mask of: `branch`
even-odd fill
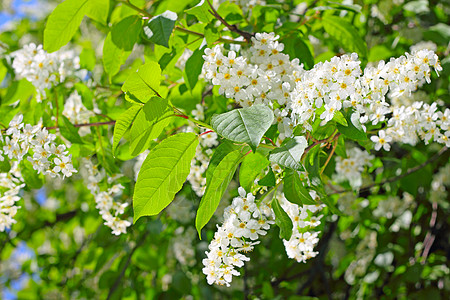
[[[107,299],[111,299],[112,296],[115,291],[118,287],[121,280],[124,276],[126,270],[130,264],[131,263],[131,259],[134,253],[144,242],[150,231],[146,231],[142,236],[140,240],[139,241],[130,252],[128,256],[127,260],[120,273],[116,280],[115,280],[108,293]]]
[[[419,165],[409,169],[404,173],[400,175],[389,178],[386,179],[378,183],[373,183],[364,187],[362,187],[359,191],[359,192],[363,192],[371,189],[372,187],[382,185],[386,183],[389,183],[394,182],[403,178],[423,168],[429,164],[433,163],[435,161],[446,152],[449,148],[445,145],[441,150],[429,159],[423,163]],[[349,192],[353,191],[351,190],[344,190],[340,191],[337,191],[329,194],[329,195],[338,194]]]
[[[251,42],[252,34],[238,29],[236,25],[231,25],[224,20],[217,12],[209,0],[207,0],[211,10],[208,11],[214,16],[224,25],[231,31],[236,33],[244,37],[247,42]]]

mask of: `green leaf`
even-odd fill
[[[135,156],[146,150],[149,146],[151,141],[157,138],[170,122],[172,112],[168,112],[159,118],[151,121],[147,120],[145,112],[142,110],[140,110],[137,115],[131,128],[130,135],[130,151],[132,156]]]
[[[345,118],[347,122],[347,126],[344,126],[340,124],[337,124],[337,127],[338,131],[347,137],[353,140],[367,140],[367,134],[365,133],[363,128],[359,121],[359,119],[358,114],[350,112],[346,113]]]
[[[224,193],[232,179],[238,165],[241,160],[244,156],[240,150],[234,150],[225,156],[215,168],[210,180],[207,179],[206,191],[202,198],[197,212],[196,221],[196,228],[201,239],[201,230],[209,221],[217,208]]]
[[[93,49],[89,48],[84,48],[80,54],[80,67],[91,71],[94,69],[96,63],[96,59],[95,52]]]
[[[158,62],[150,61],[139,68],[137,72],[132,73],[127,79],[122,87],[122,92],[129,93],[144,103],[148,101],[152,96],[157,95],[157,92],[159,89],[161,78],[161,70]]]
[[[105,71],[108,75],[110,84],[112,81],[112,77],[117,74],[120,70],[121,65],[123,65],[132,51],[126,51],[118,47],[114,44],[112,40],[111,33],[108,33],[104,42],[103,49],[103,63]]]
[[[139,172],[134,194],[133,198],[134,218],[134,224],[141,216],[146,216],[155,215],[161,212],[173,199],[175,195],[181,188],[189,174],[191,161],[195,154],[196,148],[198,144],[198,137],[193,133],[179,133],[164,140],[151,151],[145,160]]]
[[[207,168],[206,173],[206,178],[208,183],[210,181],[215,169],[218,165],[229,153],[242,148],[242,146],[233,144],[232,142],[225,140],[215,149]],[[246,149],[244,149],[240,151],[245,153]]]
[[[197,18],[199,22],[205,23],[209,23],[214,18],[212,14],[209,12],[210,8],[210,7],[207,1],[203,0],[201,0],[197,5],[185,11],[188,14],[193,15]]]
[[[256,177],[260,174],[262,170],[266,168],[270,163],[262,154],[257,152],[255,153],[251,153],[245,156],[240,168],[239,173],[239,180],[240,184],[246,191],[250,191]]]
[[[185,78],[188,85],[191,90],[194,89],[195,86],[198,81],[198,78],[202,71],[202,69],[204,61],[203,57],[205,46],[201,48],[194,51],[192,55],[190,56],[186,62],[185,69]]]
[[[133,49],[134,45],[138,39],[141,31],[142,25],[141,17],[136,15],[132,15],[125,18],[113,26],[111,33],[111,37],[113,42],[117,47],[126,51],[130,51]]]
[[[312,205],[317,204],[313,199],[306,188],[303,185],[297,172],[290,170],[286,170],[286,174],[284,178],[283,185],[283,191],[285,196],[287,200],[293,203],[300,205]]]
[[[5,173],[10,172],[8,171],[12,168],[11,167],[10,163],[8,159],[4,159],[3,161],[0,161],[0,171],[1,173]]]
[[[314,58],[312,54],[310,49],[304,40],[298,35],[293,35],[282,40],[285,45],[284,52],[290,56],[290,59],[299,58],[300,62],[304,64],[306,69],[311,69],[314,65]]]
[[[271,203],[271,206],[275,214],[275,221],[276,225],[280,228],[280,238],[287,240],[290,240],[292,233],[293,229],[293,225],[292,221],[289,216],[283,209],[276,198],[275,197]]]
[[[168,102],[166,99],[158,97],[152,97],[144,106],[143,108],[147,121],[152,121],[156,120],[164,115],[165,112],[168,112]]]
[[[78,132],[78,129],[64,116],[60,116],[63,121],[63,126],[59,126],[60,132],[61,134],[71,142],[80,144],[84,143],[81,138]]]
[[[29,81],[24,78],[18,81],[14,81],[8,89],[8,90],[4,98],[0,98],[1,100],[0,104],[5,105],[13,103],[17,101],[18,100],[23,101],[27,101],[32,97],[35,92],[35,88]]]
[[[31,164],[28,160],[22,160],[19,165],[20,167],[21,174],[23,177],[24,181],[29,188],[32,189],[40,189],[43,185],[43,176],[38,174],[36,170],[34,170]]]
[[[258,181],[258,185],[265,186],[275,186],[276,184],[276,180],[274,172],[273,172],[271,168],[268,173],[267,173],[265,177]]]
[[[351,24],[339,17],[333,16],[324,16],[322,20],[323,25],[325,30],[330,36],[334,38],[338,41],[340,46],[346,50],[346,51],[355,52],[363,59],[367,59],[368,51],[367,46],[365,42],[361,37],[355,27]]]
[[[58,50],[69,42],[77,31],[86,12],[90,9],[89,0],[67,0],[57,6],[50,15],[47,21],[44,32],[44,49],[49,52],[53,52]]]
[[[274,117],[272,110],[266,106],[260,105],[255,105],[247,108],[237,109],[218,115],[214,115],[211,120],[211,125],[216,132],[225,138],[235,142],[249,144],[254,153],[264,134],[271,125]]]
[[[113,142],[112,152],[115,154],[117,146],[127,130],[129,129],[139,111],[140,111],[142,107],[138,105],[134,105],[129,108],[123,113],[120,116],[117,120],[114,127]]]
[[[294,136],[293,138],[288,140],[284,145],[276,149],[272,150],[269,156],[269,160],[278,164],[282,166],[290,168],[298,171],[301,167],[300,161],[303,154],[308,145],[305,137],[301,136]]]
[[[104,25],[107,25],[107,21],[109,13],[110,4],[110,0],[90,0],[89,3],[89,8],[86,14],[88,17]]]
[[[177,17],[176,13],[169,11],[167,11],[162,14],[151,19],[148,24],[144,29],[145,34],[150,41],[156,44],[169,48],[169,40],[171,35],[174,28]]]
[[[343,126],[347,127],[348,125],[348,123],[343,114],[339,111],[335,111],[334,115],[332,119],[334,121]]]

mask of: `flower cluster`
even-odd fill
[[[24,187],[23,180],[22,176],[18,168],[18,162],[14,162],[11,167],[10,171],[6,173],[0,173],[0,233],[10,228],[12,224],[16,223],[14,217],[20,207],[14,204],[22,198],[19,195],[20,189]]]
[[[38,173],[48,174],[53,177],[63,175],[63,178],[71,176],[78,171],[73,168],[71,156],[66,149],[64,144],[55,144],[56,135],[50,134],[46,128],[42,128],[41,124],[33,126],[23,123],[23,115],[19,114],[14,117],[11,121],[4,137],[0,134],[0,142],[3,143],[3,150],[0,150],[0,161],[3,161],[6,155],[10,161],[14,159],[20,162],[27,156],[27,159]]]
[[[290,240],[283,240],[283,241],[288,257],[294,259],[298,262],[305,262],[309,259],[314,257],[319,253],[313,249],[319,240],[318,237],[320,231],[314,231],[313,229],[321,224],[320,220],[323,216],[314,216],[313,214],[321,210],[325,205],[307,205],[299,206],[290,202],[281,194],[277,195],[278,200],[285,211],[291,219],[293,224],[293,231]]]
[[[232,204],[225,209],[223,225],[219,226],[214,236],[214,240],[209,244],[209,251],[206,252],[207,258],[203,259],[204,268],[203,273],[207,275],[207,281],[209,285],[214,283],[228,286],[232,280],[232,275],[237,276],[241,274],[234,267],[242,267],[245,261],[251,260],[240,252],[245,252],[252,251],[255,245],[259,243],[258,239],[260,235],[265,235],[271,224],[273,224],[273,212],[269,206],[264,202],[255,203],[255,198],[251,193],[247,193],[242,187],[239,187],[239,196],[233,199]]]
[[[176,229],[174,238],[172,240],[172,250],[174,255],[177,260],[181,265],[185,265],[191,267],[196,264],[195,252],[195,248],[193,245],[194,240],[193,240],[196,235],[196,230],[191,226],[187,228],[183,227],[180,227]]]
[[[126,233],[126,229],[132,224],[128,220],[124,220],[120,218],[128,204],[127,202],[121,203],[117,202],[114,198],[121,195],[121,193],[124,188],[121,184],[112,184],[121,175],[108,177],[105,183],[103,182],[106,176],[104,170],[100,171],[97,165],[95,165],[88,159],[84,159],[84,169],[83,176],[87,184],[87,187],[95,199],[97,209],[105,222],[104,224],[112,229],[112,234],[119,235],[122,233]]]
[[[353,189],[361,188],[362,182],[362,178],[361,174],[364,170],[366,166],[372,166],[371,162],[374,158],[374,156],[369,154],[369,153],[358,148],[355,147],[347,150],[347,154],[348,158],[336,157],[336,173],[333,178],[337,183],[348,181]]]
[[[37,100],[40,102],[41,96],[46,96],[45,89],[49,89],[54,85],[65,80],[66,77],[74,75],[76,71],[80,69],[80,60],[73,50],[63,51],[57,51],[52,53],[48,53],[43,49],[42,45],[36,46],[38,45],[32,43],[25,46],[21,49],[11,53],[11,56],[14,60],[12,66],[16,74],[20,78],[25,78],[33,84],[38,92]]]
[[[95,115],[92,111],[89,110],[83,105],[81,97],[76,90],[67,98],[64,105],[64,109],[62,113],[71,123],[76,124],[84,124],[89,123],[91,117]],[[89,128],[82,128],[79,130],[81,135],[86,134],[90,132]]]

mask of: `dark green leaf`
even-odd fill
[[[151,19],[148,24],[144,29],[145,34],[150,41],[156,44],[161,45],[168,48],[169,46],[169,40],[171,35],[174,28],[177,17],[176,13],[170,11],[166,11],[166,12],[162,14]]]
[[[293,229],[293,225],[292,221],[289,216],[283,209],[276,198],[274,198],[271,204],[271,206],[275,214],[275,221],[276,225],[280,228],[280,238],[287,240],[290,240],[292,233]]]
[[[275,186],[276,184],[276,180],[274,172],[270,169],[268,173],[267,173],[265,177],[258,181],[258,185],[265,186]]]
[[[60,116],[63,122],[59,127],[61,134],[71,142],[74,143],[82,144],[83,142],[79,134],[78,133],[78,129],[64,116]]]
[[[186,82],[191,90],[194,89],[195,86],[198,80],[199,75],[201,74],[204,61],[203,57],[205,46],[197,50],[196,49],[186,62],[185,69]]]
[[[111,33],[112,42],[119,48],[125,51],[131,51],[138,38],[139,37],[142,25],[141,17],[136,15],[132,15],[125,18],[113,26]]]
[[[287,200],[293,203],[300,205],[312,205],[317,204],[313,199],[309,193],[309,192],[303,185],[297,172],[290,170],[286,170],[286,174],[284,178],[283,184],[284,186],[283,191],[285,196]]]
[[[240,184],[246,191],[250,191],[255,179],[270,163],[263,155],[258,152],[254,153],[251,153],[246,156],[243,161],[240,168],[239,173],[239,178]]]

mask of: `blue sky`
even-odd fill
[[[19,19],[23,17],[24,15],[20,8],[24,5],[30,5],[37,4],[38,0],[13,0],[12,4],[13,8],[16,13],[12,15],[10,14],[5,11],[1,11],[0,14],[0,27],[4,26],[3,25],[11,20]]]

